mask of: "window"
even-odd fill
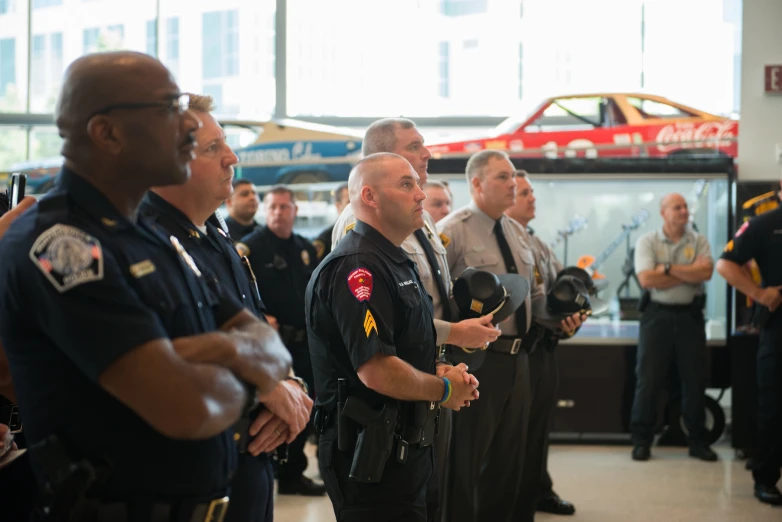
[[[84,54],[122,49],[124,45],[124,26],[120,24],[108,26],[104,28],[92,28],[84,29],[83,34],[83,50]]]
[[[518,98],[521,100],[523,97],[523,44],[519,42],[518,49]]]
[[[234,76],[239,75],[239,39],[238,10],[230,11],[203,13],[203,79],[210,79]]]
[[[179,18],[176,17],[167,19],[166,24],[166,58],[165,63],[175,77],[177,77],[179,73]]]
[[[42,8],[55,6],[62,5],[62,0],[32,0],[32,5],[33,9],[37,9]]]
[[[636,108],[643,118],[647,119],[654,118],[683,118],[695,116],[694,114],[669,104],[652,100],[633,97],[626,98],[630,104]]]
[[[533,131],[537,130],[545,132],[552,131],[585,130],[601,126],[601,98],[594,97],[586,98],[562,98],[554,100],[544,111],[533,124],[537,128],[527,129]]]
[[[157,57],[157,20],[150,20],[146,22],[146,46],[145,53],[151,56]]]
[[[12,4],[13,0],[0,0],[0,15],[5,14],[7,14],[13,12],[13,6]]]
[[[14,38],[8,38],[4,39],[0,39],[0,104],[3,98],[10,96],[11,87],[15,87],[16,81],[16,42]]]
[[[449,98],[449,42],[440,42],[439,47],[439,80],[438,93],[441,98]]]
[[[488,0],[441,0],[441,12],[447,16],[459,16],[483,13],[488,11]]]
[[[32,112],[48,113],[53,111],[63,72],[63,36],[61,32],[55,33],[34,35],[32,40],[31,71],[31,108]]]

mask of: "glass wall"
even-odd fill
[[[524,114],[544,97],[565,93],[647,91],[717,114],[738,112],[742,0],[371,0],[286,0],[286,53],[277,55],[276,43],[276,0],[228,0],[218,3],[195,0],[0,0],[0,113],[52,113],[64,68],[82,54],[115,49],[131,49],[157,56],[171,69],[183,90],[207,93],[216,99],[219,117],[261,121],[273,114],[297,117],[464,116],[460,129],[469,128],[469,116],[505,117]],[[9,168],[20,152],[0,153],[0,170]],[[287,74],[284,81],[275,81],[275,64],[284,57]],[[35,159],[48,150],[30,146],[21,153],[23,159]],[[278,106],[277,89],[284,89],[286,102]]]

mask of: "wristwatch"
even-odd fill
[[[303,389],[304,393],[308,395],[309,391],[307,383],[301,378],[296,376],[288,376],[283,380],[293,381],[297,383]]]
[[[671,263],[666,263],[664,266],[664,274],[669,276],[671,268]]]

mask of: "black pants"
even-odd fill
[[[449,522],[506,522],[511,520],[516,508],[516,500],[521,484],[530,401],[528,356],[524,353],[510,355],[489,351],[482,366],[474,374],[479,381],[480,399],[453,415],[453,422],[450,476]]]
[[[670,307],[651,302],[641,317],[636,372],[636,388],[631,420],[633,445],[652,445],[657,417],[660,393],[664,386],[666,376],[674,359],[679,370],[682,388],[682,410],[689,433],[690,445],[702,443],[705,419],[705,406],[704,402],[705,386],[706,354],[703,312],[685,307]]]
[[[534,520],[537,503],[540,497],[541,479],[542,474],[546,472],[548,429],[551,416],[556,400],[557,379],[554,355],[539,342],[536,350],[529,355],[529,365],[531,400],[530,406],[526,448],[521,485],[517,501],[517,514],[513,521],[530,522]]]
[[[271,458],[264,453],[255,458],[249,453],[239,454],[238,466],[232,481],[229,507],[226,514],[225,522],[273,522],[273,476]]]
[[[299,480],[308,466],[308,460],[304,452],[304,448],[307,440],[314,431],[312,424],[312,418],[307,426],[288,447],[288,456],[286,462],[278,466],[278,479],[282,482],[295,482]],[[287,344],[292,357],[292,364],[295,374],[306,382],[310,391],[310,396],[314,398],[314,378],[307,340],[305,339],[301,342]]]
[[[758,484],[773,485],[777,483],[780,477],[780,468],[782,464],[782,325],[775,325],[774,327],[761,330],[759,348],[757,358],[758,418],[758,435],[757,452],[753,459],[753,478]]]
[[[407,460],[403,465],[397,462],[393,453],[387,462],[380,482],[371,484],[359,483],[349,478],[353,454],[339,451],[336,440],[336,430],[332,428],[321,436],[319,444],[319,464],[323,480],[334,509],[337,522],[427,522],[430,518],[426,498],[427,488],[435,469],[433,447],[410,449]]]
[[[436,501],[439,508],[438,512],[434,514],[432,520],[439,520],[443,522],[448,522],[448,515],[449,489],[447,486],[449,483],[449,471],[452,425],[453,411],[446,408],[441,408],[439,420],[439,430],[435,439],[434,444],[436,459],[437,480],[430,481],[429,489],[427,495],[427,503],[431,505]]]

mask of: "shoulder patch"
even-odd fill
[[[352,271],[347,277],[347,282],[351,292],[359,302],[369,301],[372,293],[373,283],[373,276],[366,268],[359,268]]]
[[[447,248],[451,241],[450,237],[443,233],[440,233],[439,236],[441,240],[444,247]]]
[[[345,226],[344,231],[344,233],[346,233],[353,229],[355,226],[355,222],[354,222]]]
[[[62,293],[83,283],[102,280],[104,273],[102,251],[99,240],[79,229],[70,225],[57,224],[43,232],[35,241],[30,251],[30,258],[52,284],[58,292]]]
[[[323,258],[323,256],[325,252],[325,245],[322,240],[316,239],[312,243],[316,251],[317,258],[319,259]]]
[[[236,242],[234,246],[240,256],[249,256],[251,252],[249,248],[246,244],[240,242]]]
[[[368,308],[365,315],[364,324],[364,329],[368,339],[373,329],[376,335],[379,335],[378,332],[375,319]]]

